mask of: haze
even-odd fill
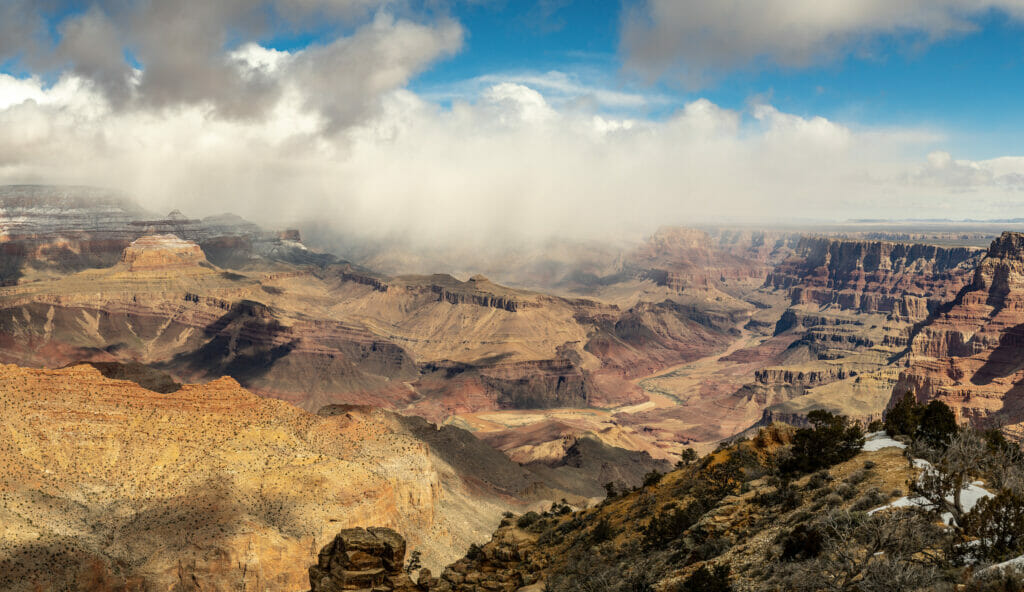
[[[1009,140],[1016,116],[957,102],[961,92],[975,93],[978,106],[999,105],[1021,85],[1019,32],[1024,2],[979,0],[912,3],[897,10],[884,3],[858,0],[838,10],[818,3],[667,2],[657,1],[595,4],[544,1],[531,8],[504,2],[457,3],[324,0],[133,2],[96,1],[91,4],[13,0],[0,10],[0,183],[62,183],[114,187],[160,213],[176,207],[194,216],[232,211],[260,223],[317,224],[354,237],[400,236],[421,244],[607,236],[611,233],[648,233],[661,225],[720,221],[772,222],[858,218],[984,218],[1020,214],[1024,163]],[[933,96],[908,110],[919,77],[945,69],[951,97]],[[992,78],[1005,81],[997,90],[981,85]]]

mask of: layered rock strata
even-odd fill
[[[794,255],[779,265],[767,278],[765,284],[771,288],[788,290],[793,304],[813,304],[869,313],[879,313],[912,321],[921,321],[943,303],[952,300],[960,289],[970,282],[972,272],[983,252],[979,249],[967,247],[941,247],[932,245],[834,239],[821,237],[808,237],[801,240]]]
[[[538,478],[496,452],[488,463],[469,466],[456,462],[459,454],[487,447],[462,431],[446,440],[419,436],[428,426],[410,429],[404,418],[379,410],[352,408],[318,417],[282,402],[255,396],[229,378],[154,393],[125,380],[108,379],[97,369],[84,365],[58,370],[34,370],[0,365],[0,467],[0,589],[13,591],[79,589],[103,591],[157,589],[200,590],[301,590],[308,580],[307,567],[339,528],[379,523],[400,530],[432,569],[447,563],[471,543],[483,540],[515,498],[560,499],[569,493],[545,489]]]
[[[987,422],[1006,424],[1011,431],[1023,436],[1019,424],[1024,421],[1024,286],[1024,234],[1007,232],[994,240],[975,272],[971,283],[950,305],[939,310],[915,335],[910,344],[906,370],[902,372],[893,393],[894,401],[908,391],[914,392],[920,401],[942,400],[952,407],[960,419],[980,424]]]
[[[406,542],[396,531],[385,528],[372,527],[368,529],[356,528],[343,530],[319,552],[317,563],[309,568],[310,592],[341,592],[347,590],[366,590],[404,592],[420,592],[405,571]]]

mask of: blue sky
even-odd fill
[[[459,5],[454,15],[468,31],[462,52],[441,61],[411,83],[413,89],[426,92],[463,80],[505,72],[513,73],[557,71],[576,75],[592,83],[636,92],[655,93],[673,99],[670,103],[646,111],[646,115],[663,116],[687,102],[703,97],[725,107],[742,111],[751,101],[767,101],[781,110],[807,117],[819,115],[853,126],[897,126],[944,130],[960,156],[971,159],[985,159],[1022,152],[1024,125],[1024,26],[997,9],[974,20],[978,31],[959,33],[925,44],[918,32],[872,38],[869,54],[854,53],[807,67],[778,66],[769,62],[719,72],[704,86],[694,89],[671,79],[646,80],[625,68],[619,43],[623,6],[619,0],[565,0],[545,16],[536,3],[516,1]]]

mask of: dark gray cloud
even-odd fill
[[[878,36],[914,34],[926,42],[976,29],[974,20],[991,10],[1000,10],[1017,19],[1024,17],[1024,0],[755,0],[644,0],[625,15],[621,42],[628,66],[648,79],[670,76],[697,88],[724,71],[769,63],[793,67],[825,62],[852,51],[864,51]]]
[[[0,5],[0,58],[13,59],[33,72],[72,73],[93,83],[115,109],[160,110],[202,105],[219,118],[252,119],[266,116],[289,90],[299,90],[309,107],[316,108],[329,132],[355,123],[373,112],[382,93],[404,85],[410,77],[437,59],[459,49],[462,39],[462,27],[447,18],[433,18],[402,1],[368,0],[97,0],[84,9],[58,18],[64,5],[8,0]],[[314,46],[290,54],[275,67],[255,67],[238,58],[252,44],[277,35],[299,35],[309,33],[320,39]],[[55,37],[48,36],[47,18],[56,32]]]

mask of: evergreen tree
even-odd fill
[[[916,431],[916,436],[929,446],[943,451],[957,432],[957,425],[954,413],[945,403],[934,399],[925,407],[921,415],[919,424]]]
[[[911,391],[907,391],[899,402],[885,414],[884,423],[885,431],[891,436],[900,435],[915,436],[924,411],[924,406],[917,403],[916,398]]]

